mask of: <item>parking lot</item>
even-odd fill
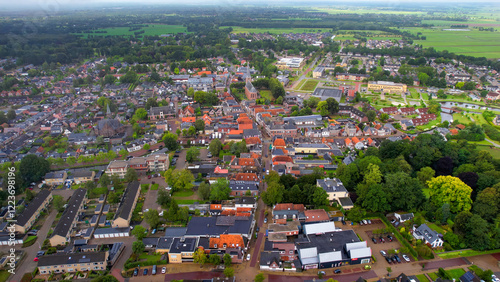
[[[381,263],[387,265],[407,263],[414,261],[412,257],[408,254],[406,254],[410,260],[409,262],[404,259],[402,255],[399,251],[401,247],[401,243],[396,239],[392,233],[388,232],[383,232],[383,229],[387,229],[384,223],[379,219],[371,220],[371,224],[356,225],[352,226],[354,230],[363,240],[367,241],[368,246],[372,248],[372,253],[376,260]],[[386,257],[393,258],[396,252],[401,262],[399,262],[395,259],[388,262],[385,257],[381,253],[381,251],[385,251]],[[388,236],[388,235],[392,237],[392,242]]]

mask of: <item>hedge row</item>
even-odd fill
[[[165,260],[160,260],[156,261],[150,261],[136,262],[132,262],[125,264],[124,268],[127,270],[133,268],[142,266],[146,266],[159,265],[167,264],[167,261]]]
[[[402,244],[408,248],[408,250],[412,256],[415,260],[418,260],[418,255],[414,248],[413,247],[406,239],[404,239],[397,229],[393,226],[385,216],[381,215],[379,216],[384,223],[385,223],[388,228]]]

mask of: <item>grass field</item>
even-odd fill
[[[181,205],[179,204],[194,204],[196,202],[202,202],[204,201],[196,200],[191,200],[187,199],[187,200],[176,199],[174,200],[178,203],[177,204]]]
[[[293,33],[307,33],[326,32],[330,30],[326,28],[247,28],[235,26],[232,26],[233,30],[232,33],[264,33],[268,32],[271,34]],[[224,28],[226,27],[222,27],[220,28]]]
[[[460,257],[465,257],[481,255],[487,254],[491,254],[500,252],[500,249],[497,249],[493,250],[484,251],[464,250],[459,250],[451,252],[437,254],[440,258],[445,259],[455,258]]]
[[[453,279],[457,281],[459,281],[459,279],[464,273],[465,275],[465,270],[464,270],[461,268],[456,268],[458,269],[454,269],[446,270],[446,271],[450,276]]]
[[[329,14],[396,14],[401,15],[405,14],[410,15],[424,15],[427,13],[423,12],[404,11],[392,10],[380,9],[372,8],[374,9],[357,8],[351,7],[343,9],[333,8],[317,7],[313,7],[312,6],[311,11],[316,11],[325,12]]]
[[[319,82],[319,81],[312,80],[308,80],[308,81],[304,83],[304,84],[301,88],[301,90],[306,91],[314,91]]]
[[[434,282],[438,277],[436,273],[428,273],[429,276]]]
[[[194,193],[194,191],[190,190],[188,191],[180,191],[176,192],[171,196],[174,197],[189,197],[193,195]]]
[[[270,90],[260,90],[259,92],[262,98],[265,98],[271,101],[275,100],[274,99]]]
[[[417,275],[416,276],[419,280],[421,282],[429,282],[429,280],[425,275],[421,274]]]
[[[429,28],[406,28],[404,29],[414,33],[421,32],[423,36],[426,36],[426,40],[421,40],[415,41],[416,44],[420,44],[424,47],[433,47],[437,50],[447,50],[455,53],[479,57],[496,58],[500,58],[500,36],[498,32],[491,32],[474,30],[468,31],[446,31],[441,28],[437,28],[433,29]]]
[[[0,282],[2,282],[7,281],[10,276],[10,273],[6,270],[1,270],[0,273]]]
[[[187,33],[186,27],[179,25],[166,25],[156,24],[154,25],[149,25],[148,27],[144,27],[139,30],[129,31],[130,27],[115,27],[100,29],[95,30],[98,31],[105,31],[108,33],[83,33],[86,39],[88,35],[101,36],[109,36],[107,35],[116,36],[134,36],[134,32],[137,32],[143,30],[146,32],[141,34],[142,35],[152,36],[157,35],[168,34],[183,33]]]
[[[300,81],[295,88],[297,90],[299,90],[303,85],[306,81],[305,79],[304,79]]]
[[[495,148],[497,147],[491,148],[493,145],[491,144],[489,145],[477,145],[476,149],[479,150],[483,150],[487,151],[496,159],[500,159],[500,148]]]
[[[414,99],[420,99],[420,96],[418,92],[415,88],[409,88],[410,94],[411,92],[411,97]]]
[[[459,114],[460,113],[456,113],[454,114],[453,115],[453,120],[457,120],[459,123],[468,124],[472,122],[468,117],[461,113]]]

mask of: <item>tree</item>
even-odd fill
[[[149,150],[150,148],[150,144],[146,143],[143,147],[144,150]]]
[[[363,200],[362,207],[375,212],[380,212],[384,213],[389,210],[390,206],[386,194],[383,190],[381,185],[377,184],[369,186],[367,194],[362,198]]]
[[[357,222],[361,221],[366,215],[366,211],[360,207],[358,206],[354,206],[353,208],[348,211],[347,212],[347,217],[350,221]]]
[[[194,136],[196,133],[196,128],[194,126],[190,126],[188,129],[187,134],[191,136]]]
[[[160,205],[165,208],[165,207],[169,206],[169,205],[171,201],[171,197],[169,192],[163,189],[158,191],[157,201],[156,202]]]
[[[25,192],[25,199],[26,203],[32,202],[31,201],[35,196],[35,195],[31,190],[27,189]]]
[[[199,247],[194,253],[193,255],[194,263],[198,263],[201,265],[205,264],[207,261],[207,256],[205,253],[203,248]]]
[[[382,122],[386,122],[390,117],[387,113],[383,113],[380,115],[380,119]]]
[[[202,182],[199,187],[198,190],[198,195],[201,200],[208,200],[210,197],[211,192],[210,190],[210,186],[208,183],[204,182]]]
[[[328,206],[329,202],[329,198],[328,195],[324,189],[320,187],[316,187],[316,188],[313,195],[313,200],[312,202],[315,207],[318,208],[326,206]]]
[[[476,201],[474,202],[473,209],[474,213],[478,214],[484,219],[490,222],[494,221],[498,214],[499,201],[500,195],[495,188],[487,188],[477,194]]]
[[[122,158],[123,159],[124,159],[128,156],[129,152],[125,149],[121,149],[119,152],[119,154]]]
[[[164,177],[165,175],[165,180],[172,188],[172,192],[178,191],[181,190],[187,190],[192,189],[193,185],[192,183],[195,179],[193,175],[190,170],[185,169],[181,170],[175,169],[176,170],[170,169],[165,172]]]
[[[52,204],[55,210],[58,210],[56,211],[60,212],[64,210],[64,204],[65,202],[62,196],[58,195],[54,195],[53,197]],[[31,190],[26,190],[29,191]]]
[[[425,199],[425,197],[422,191],[423,185],[416,179],[411,177],[407,174],[403,172],[396,172],[398,173],[388,174],[385,177],[384,192],[387,194],[388,200],[393,210],[415,210],[422,204]]]
[[[417,172],[417,177],[421,183],[425,185],[427,187],[428,184],[426,183],[429,181],[435,176],[435,172],[432,168],[427,166],[420,169],[421,170]]]
[[[148,98],[145,105],[145,109],[150,109],[152,107],[158,107],[158,103],[156,99],[154,98]]]
[[[160,222],[160,219],[158,211],[154,209],[151,209],[145,213],[144,216],[144,220],[149,224],[151,228],[156,228]]]
[[[388,276],[390,276],[391,271],[392,273],[392,268],[391,267],[387,267],[386,269],[388,273]]]
[[[232,262],[232,260],[231,256],[227,253],[225,255],[224,253],[223,260],[224,264],[226,268],[230,267]]]
[[[279,105],[283,104],[283,96],[281,96],[279,97],[275,100],[276,105],[277,104],[281,104]]]
[[[261,273],[260,273],[256,275],[254,279],[254,282],[263,282],[265,279],[264,275]]]
[[[199,119],[195,121],[195,125],[194,125],[196,130],[199,131],[204,131],[205,129],[205,121],[201,119]]]
[[[143,108],[138,108],[135,113],[134,115],[137,119],[142,120],[146,120],[147,118],[147,111]]]
[[[136,237],[137,240],[142,240],[146,235],[146,228],[140,225],[136,225],[132,231],[131,232],[132,235]]]
[[[199,148],[195,147],[191,147],[187,150],[186,155],[186,162],[187,160],[190,164],[191,163],[195,161],[198,160],[198,159],[200,152]]]
[[[366,114],[368,118],[369,121],[372,122],[375,120],[376,116],[376,112],[373,110],[369,110]]]
[[[38,157],[32,154],[29,154],[22,159],[20,163],[19,170],[21,177],[26,185],[32,182],[37,182],[42,179],[43,176],[50,171],[50,164],[46,159],[42,157]]]
[[[189,87],[191,88],[188,88],[187,92],[187,96],[192,97],[194,97],[194,94],[195,92],[193,87]]]
[[[234,269],[232,268],[225,268],[224,271],[224,275],[228,278],[230,278],[234,276]]]
[[[326,99],[328,111],[331,115],[338,113],[339,109],[339,105],[338,101],[333,98],[329,98],[327,99]]]
[[[118,203],[120,202],[120,198],[116,192],[110,192],[108,195],[107,200],[109,203],[114,204]]]
[[[225,179],[221,178],[219,178],[216,183],[215,183],[211,185],[210,196],[210,200],[213,201],[219,201],[226,200],[228,199],[231,192],[231,190],[229,186],[229,182]]]
[[[213,156],[219,156],[219,154],[221,150],[222,144],[220,140],[218,139],[213,139],[210,143],[208,148],[210,152]]]
[[[365,173],[364,179],[364,183],[368,185],[372,185],[380,183],[382,180],[382,174],[378,165],[371,163],[369,163],[367,169]]]
[[[12,109],[8,109],[10,110],[8,111],[6,116],[9,121],[14,119],[16,118],[16,114],[15,110],[11,108]]]
[[[456,214],[462,211],[470,211],[472,203],[471,196],[472,189],[464,183],[458,178],[450,176],[438,176],[427,183],[430,189],[430,201],[436,206],[440,207],[445,203],[449,203],[451,212]]]
[[[279,182],[273,182],[269,184],[266,191],[262,193],[262,199],[266,205],[271,206],[272,206],[278,203],[282,202],[283,197],[284,193],[284,187],[283,185],[278,183]]]
[[[141,254],[145,250],[145,246],[143,242],[141,241],[134,241],[132,247],[133,253],[137,254]]]
[[[208,259],[208,260],[210,263],[215,265],[215,266],[219,265],[221,260],[219,255],[215,254],[211,254]]]
[[[178,140],[178,135],[174,134],[169,132],[170,133],[165,134],[162,139],[164,143],[166,148],[169,150],[176,150],[178,147],[177,138]]]
[[[137,172],[136,170],[132,168],[128,168],[124,178],[126,182],[132,182],[137,180],[138,178]]]

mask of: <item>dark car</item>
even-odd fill
[[[345,225],[346,225],[346,223],[343,219],[342,221],[342,224]]]
[[[378,238],[380,239],[380,242],[385,243],[385,239],[382,237]]]
[[[258,227],[256,227],[256,232],[259,232],[260,230],[260,228]]]
[[[137,268],[135,268],[133,274],[133,276],[137,276],[138,274],[139,269]]]
[[[373,243],[376,244],[377,244],[377,240],[374,238],[372,238]]]
[[[180,153],[181,151],[180,150],[176,150],[175,153]]]
[[[387,236],[387,237],[390,242],[394,241],[393,240],[393,237],[390,235]]]
[[[394,257],[399,264],[401,262],[401,260],[397,254],[395,255],[394,256]]]
[[[342,271],[339,269],[337,269],[333,272],[336,274],[340,274]]]
[[[146,269],[148,268],[144,269],[143,274],[145,277],[148,273],[148,269]]]
[[[386,260],[389,264],[393,262],[392,261],[390,257],[385,257]]]
[[[397,263],[397,261],[395,257],[392,257],[391,259],[393,263]]]

